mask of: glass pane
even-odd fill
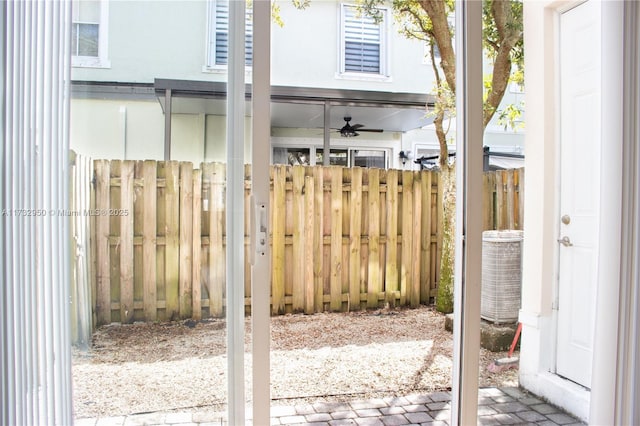
[[[352,165],[362,167],[367,167],[386,168],[386,151],[361,150],[352,150]]]
[[[74,44],[73,49],[77,56],[89,56],[98,57],[99,24],[74,24],[74,35],[73,40]]]
[[[273,164],[303,165],[310,165],[310,160],[311,160],[309,148],[295,148],[275,147],[273,150]]]
[[[92,208],[126,214],[122,216],[94,217],[98,228],[87,225],[89,235],[103,250],[85,251],[87,260],[100,267],[86,283],[98,289],[85,307],[94,318],[98,317],[88,352],[78,351],[73,360],[74,405],[76,418],[100,418],[146,413],[154,419],[141,421],[155,423],[169,411],[208,411],[211,424],[226,424],[228,400],[227,289],[227,245],[231,239],[226,220],[229,169],[227,165],[227,71],[202,72],[207,60],[203,47],[208,41],[206,17],[213,12],[206,1],[112,1],[108,6],[110,68],[72,67],[70,146],[81,158],[93,160],[85,175],[84,185],[95,190]],[[73,53],[82,56],[98,56],[100,24],[75,21],[73,27]],[[246,278],[244,287],[248,298],[250,281]],[[110,93],[109,98],[95,94],[103,90]],[[244,159],[251,158],[247,142]],[[251,129],[246,129],[245,140],[249,140]],[[188,95],[179,89],[189,87]]]
[[[344,166],[348,166],[348,152],[346,149],[342,150],[338,149],[330,149],[330,165]],[[319,147],[316,151],[316,164],[319,165],[323,164],[323,149]]]

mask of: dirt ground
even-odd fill
[[[417,392],[429,392],[450,389],[453,345],[452,334],[444,329],[444,316],[428,306],[415,309],[380,310],[351,313],[327,313],[311,315],[287,315],[271,318],[271,395],[275,405],[383,396],[397,396]],[[112,416],[155,411],[223,408],[227,392],[226,361],[226,325],[223,319],[210,319],[198,322],[190,321],[151,324],[111,325],[100,328],[94,335],[92,349],[87,352],[75,351],[73,361],[74,409],[76,418]],[[518,386],[517,369],[491,373],[485,368],[496,359],[505,357],[507,353],[492,353],[482,349],[480,356],[480,386]],[[250,395],[251,356],[245,356],[245,376]],[[250,353],[250,320],[246,320],[246,352]]]

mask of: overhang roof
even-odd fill
[[[370,128],[380,128],[388,132],[403,132],[424,127],[434,120],[426,115],[426,106],[433,106],[434,96],[427,94],[372,91],[283,86],[272,86],[271,97],[272,101],[271,114],[272,128],[324,128],[324,105],[329,105],[331,129],[344,126],[344,116],[352,116],[351,124],[361,124]],[[167,90],[171,91],[171,113],[200,113],[224,115],[226,111],[226,82],[217,82],[170,79],[155,79],[154,83],[78,82],[73,82],[73,97],[108,98],[157,99],[164,111]],[[251,115],[251,85],[246,85],[246,114]]]

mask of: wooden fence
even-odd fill
[[[342,311],[381,307],[386,304],[415,306],[431,302],[436,293],[441,249],[439,173],[357,168],[285,166],[278,165],[271,168],[270,246],[272,251],[271,300],[272,313]],[[94,322],[97,326],[112,322],[159,321],[224,315],[225,303],[225,182],[226,170],[224,164],[204,163],[198,170],[186,162],[94,160],[93,165],[92,205],[87,216],[91,224]],[[522,223],[522,194],[519,189],[523,176],[522,169],[485,174],[485,201],[491,207],[484,210],[485,229],[519,229]],[[245,167],[245,251],[248,260],[250,167]],[[245,266],[245,306],[249,311],[251,293],[249,261]]]

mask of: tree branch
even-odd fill
[[[420,0],[419,3],[430,19],[432,24],[432,33],[441,55],[441,61],[440,65],[442,69],[448,85],[454,94],[456,88],[455,55],[452,44],[452,36],[447,17],[448,15],[445,1],[439,0]]]

